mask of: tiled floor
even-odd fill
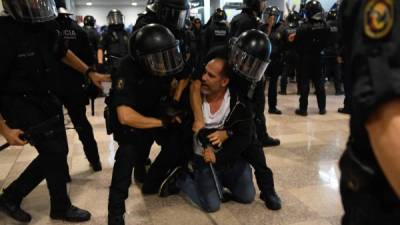
[[[262,224],[275,225],[339,225],[342,208],[338,191],[338,180],[339,174],[337,163],[345,145],[348,133],[348,116],[339,114],[335,111],[342,105],[343,96],[329,95],[327,99],[328,114],[324,116],[317,115],[316,99],[314,95],[310,96],[309,116],[305,118],[294,115],[294,111],[298,104],[298,97],[291,92],[288,96],[279,96],[278,107],[283,110],[284,115],[267,115],[268,128],[272,136],[280,138],[282,142],[282,146],[264,149],[269,164],[274,172],[277,190],[283,201],[283,209],[276,212],[267,210],[262,201],[258,199],[249,205],[243,205],[233,202],[224,203],[219,212],[210,214],[204,213],[192,204],[182,195],[172,196],[162,200],[156,196],[143,196],[136,185],[132,185],[127,203],[126,225],[167,225],[201,225],[205,224],[252,225]],[[82,151],[82,147],[74,131],[68,131],[70,151],[69,156],[69,163],[72,176],[72,182],[69,186],[70,196],[75,205],[91,210],[93,217],[91,221],[83,224],[100,225],[106,224],[108,191],[111,178],[112,168],[116,146],[111,137],[106,135],[102,115],[103,104],[101,99],[96,102],[96,117],[88,116],[95,129],[95,134],[101,153],[101,157],[104,169],[99,173],[92,173]],[[0,185],[3,189],[25,168],[36,153],[32,147],[28,146],[22,148],[13,147],[0,153]],[[49,210],[49,197],[45,182],[38,187],[24,200],[22,207],[32,214],[33,218],[32,224],[42,225],[53,224],[66,224],[50,220],[48,216]],[[0,225],[17,224],[0,213]],[[158,147],[153,145],[152,156],[156,155]]]

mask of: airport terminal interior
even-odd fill
[[[219,212],[208,214],[203,212],[195,206],[183,195],[176,195],[161,199],[157,196],[143,196],[134,182],[130,189],[129,198],[126,203],[127,209],[126,224],[139,225],[205,225],[209,224],[228,225],[339,225],[343,212],[338,188],[340,173],[338,169],[338,160],[344,150],[348,135],[349,116],[337,113],[337,109],[343,103],[343,97],[333,95],[332,87],[328,93],[327,102],[327,114],[322,116],[318,114],[315,97],[310,95],[309,117],[298,117],[294,113],[298,99],[296,94],[295,85],[291,84],[287,95],[277,98],[284,115],[271,115],[266,113],[268,128],[273,137],[280,138],[281,146],[264,148],[268,164],[274,172],[277,191],[282,199],[282,209],[278,211],[269,211],[258,197],[258,191],[255,201],[248,206],[233,202],[223,203]],[[68,157],[72,182],[68,185],[71,198],[76,205],[90,209],[93,216],[92,220],[83,224],[103,225],[107,223],[107,204],[115,153],[117,146],[112,137],[106,134],[103,115],[104,99],[100,98],[96,100],[96,116],[87,115],[93,126],[103,165],[103,171],[94,174],[82,150],[82,145],[74,131],[68,131],[68,142],[70,151]],[[13,147],[1,153],[0,162],[1,167],[0,174],[1,187],[5,187],[14,180],[37,154],[31,146]],[[68,224],[53,221],[48,217],[49,207],[49,197],[46,185],[43,181],[24,201],[22,207],[32,214],[33,219],[31,223],[39,225]],[[0,214],[0,224],[20,224]],[[153,145],[151,154],[153,159],[159,150],[159,146]]]
[[[349,134],[349,115],[337,112],[343,105],[344,97],[343,90],[337,91],[331,78],[325,78],[326,102],[326,115],[320,115],[317,103],[314,86],[311,85],[307,117],[294,114],[299,105],[299,97],[295,78],[289,78],[286,94],[278,94],[278,108],[282,111],[281,115],[268,113],[268,102],[265,111],[266,123],[270,136],[280,139],[281,145],[263,148],[267,163],[274,173],[275,188],[282,201],[282,209],[275,211],[267,209],[260,197],[260,192],[253,174],[256,193],[255,200],[249,204],[240,204],[234,201],[222,203],[219,211],[212,213],[204,212],[182,193],[165,198],[161,198],[156,195],[143,195],[133,177],[126,205],[125,223],[129,225],[340,225],[343,211],[339,188],[340,173],[338,162],[345,149]],[[87,105],[86,115],[93,128],[103,169],[99,172],[94,172],[85,156],[82,144],[75,130],[67,129],[67,134],[69,151],[68,159],[71,181],[67,185],[72,204],[91,211],[92,217],[90,221],[77,224],[100,225],[107,225],[109,188],[111,181],[115,156],[118,146],[111,135],[107,135],[105,121],[103,116],[105,105],[105,96],[101,95],[94,101],[95,114],[91,115],[91,106]],[[147,0],[67,0],[67,9],[75,14],[70,16],[82,26],[85,15],[92,15],[97,21],[96,28],[100,31],[101,26],[107,25],[106,16],[111,9],[119,9],[125,17],[125,29],[132,29],[139,14],[146,10]],[[13,146],[0,152],[0,188],[4,189],[15,180],[37,155],[37,151],[29,144],[22,147]],[[21,207],[32,215],[31,225],[44,225],[71,224],[64,221],[53,220],[49,217],[50,207],[50,200],[46,182],[44,181],[23,200]],[[193,0],[191,4],[190,16],[201,20],[204,25],[217,8],[223,8],[226,12],[228,22],[241,11],[237,6],[240,0]],[[267,0],[268,4],[278,6],[286,16],[292,8],[299,10],[300,0]],[[0,211],[0,225],[25,224],[17,222]],[[160,146],[154,143],[151,150],[150,158],[153,162],[160,150]],[[326,12],[335,4],[336,0],[320,0]],[[64,107],[65,123],[67,128],[73,125],[66,109]],[[5,139],[0,136],[0,144],[5,143]],[[265,91],[268,97],[268,80]]]

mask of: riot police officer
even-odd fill
[[[238,39],[231,39],[230,43],[223,46],[218,46],[212,49],[205,58],[203,62],[207,62],[215,58],[227,59],[233,71],[233,73],[230,79],[230,84],[234,90],[238,92],[245,100],[246,106],[250,109],[253,118],[256,118],[259,109],[258,100],[263,94],[265,85],[262,79],[265,71],[268,66],[271,49],[270,42],[266,34],[258,30],[253,29],[243,33]],[[273,174],[266,161],[262,143],[259,137],[255,137],[250,147],[243,153],[244,158],[250,163],[254,170],[258,186],[261,192],[260,198],[265,201],[265,205],[272,210],[279,210],[281,207],[281,201],[275,190],[274,183]],[[191,100],[193,115],[202,114],[201,107],[195,107],[200,102]],[[196,79],[200,79],[203,70],[198,67],[192,77],[192,83],[196,83]],[[257,130],[257,122],[255,119],[251,129]],[[192,99],[201,95],[194,96],[195,89],[192,86]],[[248,71],[251,67],[252,71]],[[256,136],[259,134],[255,132]]]
[[[263,11],[266,7],[266,1],[264,0],[243,0],[242,12],[239,14],[233,17],[230,24],[231,26],[230,33],[230,37],[237,37],[242,33],[245,31],[252,29],[257,29],[259,25],[258,18],[262,16],[261,15]]]
[[[97,144],[93,133],[93,129],[86,116],[86,106],[89,102],[86,93],[85,87],[87,83],[80,73],[60,62],[58,75],[54,81],[53,90],[67,110],[72,123],[76,129],[80,140],[82,143],[85,154],[91,166],[94,171],[100,171],[102,168],[100,161]],[[66,9],[65,0],[56,0],[56,6],[58,9],[58,16],[57,21],[60,25],[59,29],[63,39],[69,49],[73,52],[88,65],[94,66],[94,63],[89,43],[88,37],[85,32],[75,21],[70,18],[71,13]]]
[[[341,183],[340,187],[344,212],[342,220],[342,225],[371,225],[375,224],[390,225],[398,224],[400,220],[400,166],[398,118],[400,113],[399,98],[400,94],[399,85],[400,52],[399,29],[400,1],[389,1],[364,0],[360,1],[344,1],[341,5],[341,24],[345,47],[350,57],[344,59],[349,63],[350,70],[348,74],[352,77],[353,97],[353,104],[350,122],[350,135],[346,149],[339,163],[341,171]]]
[[[301,84],[300,95],[300,107],[294,112],[298,115],[307,116],[308,100],[310,78],[312,81],[316,90],[317,101],[320,115],[326,114],[326,96],[323,78],[321,73],[322,69],[321,60],[321,50],[326,47],[327,42],[330,32],[328,27],[323,19],[324,13],[321,3],[316,0],[312,0],[306,3],[305,10],[307,21],[301,25],[297,31],[295,40],[301,55],[301,67],[300,80]]]
[[[129,36],[128,32],[124,28],[124,17],[122,13],[117,9],[113,9],[108,13],[107,17],[108,27],[106,31],[101,35],[98,46],[98,52],[97,57],[100,70],[104,70],[113,75],[118,67],[119,59],[127,55],[128,53],[128,44]]]
[[[326,19],[326,22],[330,30],[330,33],[328,41],[328,45],[323,51],[323,59],[324,65],[325,77],[332,78],[334,83],[335,93],[337,95],[343,94],[342,87],[342,78],[341,74],[342,68],[342,63],[340,59],[340,52],[338,28],[337,15],[337,11],[335,7],[328,12]]]
[[[125,212],[124,201],[128,196],[128,191],[131,181],[132,170],[142,159],[143,151],[147,151],[155,140],[162,146],[162,150],[153,163],[149,171],[142,189],[144,193],[156,191],[156,193],[169,168],[176,167],[180,155],[181,141],[181,134],[177,135],[179,122],[181,122],[171,104],[172,100],[170,94],[172,78],[184,68],[183,56],[179,48],[179,43],[170,30],[159,24],[149,24],[138,30],[130,39],[130,48],[129,55],[123,58],[113,83],[114,93],[112,97],[112,105],[115,110],[117,121],[114,136],[120,147],[116,154],[109,198],[109,225],[117,225],[124,224],[123,216]]]
[[[94,60],[95,60],[95,64],[97,65],[97,59],[98,43],[100,39],[100,36],[95,27],[96,23],[96,21],[94,17],[90,15],[88,15],[84,17],[84,24],[83,28],[86,33],[87,33]]]
[[[257,17],[260,16],[266,6],[266,2],[263,0],[243,0],[243,9],[241,13],[233,18],[231,22],[230,37],[238,37],[242,33],[248,30],[253,29],[258,29],[259,23]],[[255,117],[257,130],[257,135],[264,147],[271,146],[275,146],[280,145],[280,140],[273,138],[267,133],[266,120],[264,113],[265,107],[265,81],[264,86],[260,88],[260,95],[256,94],[256,98],[257,106],[256,112],[257,112]],[[195,118],[199,118],[199,115],[195,115]]]
[[[174,77],[178,80],[178,85],[175,92],[174,99],[176,102],[180,101],[183,91],[188,84],[188,77],[192,72],[194,63],[198,53],[193,52],[187,53],[186,50],[191,49],[190,44],[185,41],[191,39],[190,37],[184,36],[189,34],[188,32],[184,32],[185,21],[188,17],[190,6],[188,0],[149,0],[146,7],[146,11],[140,14],[135,24],[134,32],[135,32],[144,26],[153,23],[162,24],[168,28],[180,42],[180,48],[184,56],[190,55],[191,61],[185,63],[184,69]],[[134,171],[134,177],[138,182],[143,182],[146,176],[145,163],[150,161],[147,159],[150,152],[150,146],[147,151],[143,151],[143,156],[140,165],[137,166]]]
[[[0,45],[1,49],[0,58],[2,65],[0,72],[0,119],[0,133],[12,145],[23,145],[27,143],[23,132],[40,124],[48,129],[35,136],[35,140],[31,140],[39,154],[22,173],[19,177],[6,188],[0,198],[0,209],[14,219],[23,222],[31,221],[31,216],[20,207],[22,200],[38,185],[45,179],[49,190],[51,207],[49,216],[53,219],[75,222],[86,221],[90,219],[90,213],[72,205],[66,188],[67,158],[68,147],[61,106],[50,90],[51,84],[51,78],[57,70],[56,66],[60,60],[82,73],[88,75],[96,85],[100,86],[100,82],[108,79],[99,75],[85,64],[63,45],[63,40],[59,38],[55,21],[57,14],[54,0],[2,0],[3,5],[7,15],[0,17],[1,27],[8,31],[0,33]]]
[[[295,44],[289,39],[290,35],[294,34],[296,33],[301,21],[300,15],[297,11],[291,10],[286,18],[286,24],[284,32],[284,40],[285,44],[284,53],[284,66],[280,84],[281,89],[280,90],[280,94],[285,95],[287,94],[287,86],[289,78],[293,80],[296,78],[297,81],[299,80],[298,77],[299,73],[300,59]],[[297,89],[300,90],[299,86],[299,82],[297,82]]]
[[[223,45],[228,41],[229,37],[229,27],[228,27],[226,19],[227,19],[225,11],[219,8],[214,12],[214,13],[211,18],[210,26],[209,24],[204,31],[204,42],[203,51],[206,53],[212,48],[218,45]]]
[[[282,111],[277,108],[277,92],[278,78],[282,73],[283,65],[283,61],[284,39],[284,26],[281,22],[281,12],[278,7],[274,6],[266,8],[263,13],[261,18],[262,23],[259,28],[262,31],[268,35],[272,45],[271,62],[266,71],[266,75],[270,78],[269,80],[268,95],[268,103],[269,107],[268,112],[271,114],[282,114]]]

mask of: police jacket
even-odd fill
[[[350,136],[346,153],[352,152],[360,163],[372,169],[374,173],[373,182],[368,184],[375,191],[371,194],[375,199],[378,195],[383,204],[376,207],[385,207],[385,213],[392,209],[394,204],[397,209],[400,204],[400,200],[395,196],[393,191],[387,181],[374,155],[365,125],[369,117],[383,104],[388,101],[399,99],[400,95],[400,44],[399,40],[400,32],[400,21],[394,16],[385,17],[382,21],[374,21],[367,23],[363,18],[364,14],[370,12],[374,12],[374,4],[368,4],[370,1],[346,1],[341,7],[343,7],[343,14],[341,25],[345,46],[348,49],[346,61],[350,64],[346,75],[352,76],[353,97],[350,127]],[[399,2],[395,2],[386,6],[388,11],[393,10],[395,15],[399,15]],[[342,170],[347,169],[342,156],[340,165]],[[383,23],[381,29],[374,28],[375,23]],[[372,15],[370,18],[375,19]]]
[[[2,50],[0,53],[1,66],[0,71],[0,113],[7,119],[14,116],[16,107],[12,100],[18,97],[28,97],[32,99],[40,100],[45,96],[51,95],[50,86],[51,88],[51,79],[56,73],[59,60],[66,55],[67,49],[63,44],[63,42],[56,30],[57,24],[53,21],[42,24],[33,25],[21,23],[14,20],[10,16],[0,17],[0,27],[8,31],[0,33],[0,46]],[[46,108],[44,113],[50,109]],[[18,108],[20,111],[24,108]],[[21,112],[25,114],[30,112]]]
[[[57,21],[59,25],[59,29],[58,30],[62,37],[65,46],[73,52],[79,58],[85,63],[90,66],[94,64],[94,61],[87,34],[76,22],[69,18],[58,18]],[[73,69],[61,62],[57,64],[59,65],[59,69],[57,74],[54,78],[52,88],[57,95],[62,96],[73,96],[76,100],[81,102],[82,104],[87,102],[87,98],[85,94],[85,77],[77,71]]]
[[[112,78],[113,92],[111,98],[111,105],[114,110],[119,106],[123,105],[130,107],[139,113],[147,117],[161,118],[161,104],[169,100],[170,98],[170,93],[172,77],[161,78],[149,75],[130,56],[122,57],[116,76]],[[114,131],[115,137],[118,142],[130,142],[140,141],[140,136],[151,131],[151,129],[139,129],[123,125],[116,121],[116,130]]]
[[[248,30],[255,29],[257,29],[259,25],[259,22],[258,22],[256,17],[254,16],[250,10],[243,10],[240,14],[236,15],[231,21],[230,26],[230,33],[229,37],[237,37],[242,33]]]
[[[56,30],[57,24],[53,21],[45,24],[31,25],[17,22],[10,17],[0,17],[0,26],[8,31],[0,33],[0,43],[2,51],[0,53],[1,66],[0,73],[0,93],[3,95],[20,93],[25,94],[29,93],[40,94],[48,93],[50,85],[50,78],[55,75],[57,69],[58,61],[66,54],[67,50],[62,40]]]
[[[127,55],[128,53],[128,46],[129,36],[128,32],[124,30],[123,26],[109,26],[107,30],[101,35],[98,46],[99,49],[103,49],[105,52],[105,56],[111,58],[115,57],[119,58]]]
[[[273,26],[269,35],[268,32],[268,24],[262,24],[259,26],[259,30],[267,34],[271,42],[272,47],[271,56],[271,60],[274,61],[281,60],[281,56],[284,50],[285,44],[285,28],[283,24],[284,23],[279,22],[279,23]]]
[[[325,56],[330,57],[336,57],[340,55],[339,36],[338,23],[335,19],[334,21],[327,21],[327,24],[329,28],[330,32],[330,34],[327,42],[327,46],[324,51],[325,52]]]
[[[98,44],[100,37],[99,33],[97,31],[94,27],[88,26],[84,26],[83,28],[86,33],[87,33],[89,41],[90,48],[91,48],[95,64],[97,64],[97,58]]]
[[[227,130],[232,135],[222,144],[222,148],[216,155],[216,166],[232,165],[239,159],[243,156],[240,155],[249,147],[253,140],[254,135],[253,122],[252,117],[250,112],[247,108],[243,101],[235,91],[231,89],[231,93],[230,112],[224,124],[223,130]]]
[[[212,48],[219,45],[224,45],[229,39],[229,29],[228,25],[224,22],[212,22],[204,31],[204,50],[206,53]]]
[[[330,31],[328,27],[324,21],[317,21],[311,20],[302,24],[297,31],[295,41],[300,54],[303,56],[307,56],[320,57],[322,51],[327,45],[329,39]]]

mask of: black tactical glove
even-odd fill
[[[201,144],[203,148],[206,148],[211,146],[215,150],[219,150],[221,147],[217,145],[212,145],[212,144],[209,139],[208,136],[218,130],[214,128],[212,129],[203,128],[201,129],[200,129],[197,135],[197,138],[198,140]]]
[[[163,127],[169,128],[174,127],[178,127],[183,121],[183,110],[179,107],[179,103],[177,101],[173,100],[166,100],[168,101],[161,102],[160,105],[161,119],[163,123]],[[181,121],[176,120],[177,116]]]
[[[98,72],[103,74],[107,73],[106,65],[102,64],[97,64],[96,67],[96,71],[98,71]]]

